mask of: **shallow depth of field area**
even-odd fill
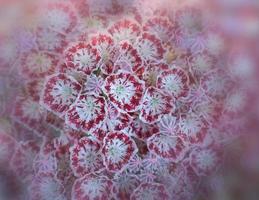
[[[188,0],[13,0],[9,1],[3,0],[0,4],[0,200],[258,200],[259,194],[259,27],[259,1],[251,0]]]

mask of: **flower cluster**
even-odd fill
[[[12,113],[13,124],[16,131],[12,136],[0,133],[0,162],[6,162],[12,154],[10,165],[19,178],[28,186],[29,196],[31,200],[100,199],[176,199],[191,199],[202,191],[199,184],[203,177],[215,174],[223,162],[224,154],[222,145],[239,135],[236,119],[244,110],[249,109],[247,90],[237,89],[237,83],[250,75],[248,70],[244,78],[243,67],[233,69],[233,62],[241,55],[236,53],[229,55],[224,36],[217,25],[209,21],[198,8],[184,7],[172,11],[158,8],[147,0],[132,4],[128,1],[70,1],[44,2],[35,11],[35,21],[23,28],[18,45],[19,54],[18,69],[23,80],[18,88]],[[9,145],[16,146],[15,152],[10,153]]]

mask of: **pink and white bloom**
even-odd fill
[[[74,104],[70,106],[70,107],[66,114],[66,123],[73,128],[76,129],[82,130],[87,132],[90,131],[90,132],[96,129],[97,128],[99,128],[102,122],[106,117],[106,102],[104,98],[99,96],[89,95],[80,95]]]
[[[130,137],[125,134],[121,132],[109,132],[104,139],[104,144],[102,150],[104,163],[107,169],[111,171],[118,171],[125,167],[131,158],[136,154],[137,150],[136,144],[135,143]]]
[[[100,150],[100,144],[97,142],[88,138],[89,137],[83,137],[75,144],[70,149],[70,165],[75,175],[75,176],[79,177],[89,173],[98,171],[104,167],[103,165],[102,158]]]
[[[242,84],[245,85],[247,84],[244,82],[248,82],[248,84],[251,84],[250,81],[254,80],[255,76],[257,75],[256,68],[256,62],[255,57],[252,57],[252,55],[250,55],[249,51],[244,50],[246,49],[240,50],[239,49],[232,52],[229,57],[230,57],[228,61],[227,68],[230,74],[236,79],[245,83]]]
[[[163,53],[164,55],[165,51],[162,45],[160,40],[154,35],[145,32],[142,35],[136,42],[135,48],[136,48],[140,56],[143,60],[144,62],[149,63],[156,63],[163,58]]]
[[[173,100],[171,96],[168,96],[162,93],[163,92],[154,87],[149,87],[146,91],[144,97],[143,96],[142,106],[140,112],[140,116],[139,116],[142,121],[146,123],[152,124],[160,120],[162,114],[167,114],[171,112],[173,108]]]
[[[112,183],[113,182],[104,176],[99,176],[94,174],[90,174],[89,175],[85,175],[85,176],[80,178],[75,181],[72,190],[72,200],[80,200],[85,199],[90,200],[94,199],[99,200],[110,199],[111,197]]]
[[[126,113],[119,113],[116,117],[114,116],[109,118],[108,116],[105,122],[107,126],[108,130],[112,131],[115,130],[117,131],[122,130],[128,127],[128,126],[132,120],[130,116]]]
[[[67,66],[73,70],[85,73],[87,75],[92,73],[90,72],[92,72],[97,69],[98,63],[99,62],[101,58],[99,53],[97,49],[93,46],[90,44],[80,42],[67,49],[65,54],[65,58]]]
[[[187,95],[189,88],[189,78],[187,74],[184,70],[179,67],[174,67],[170,70],[162,72],[158,78],[157,83],[157,87],[162,90],[175,97],[176,98],[183,97]]]
[[[43,89],[43,93],[41,99],[41,103],[44,107],[60,116],[63,116],[68,109],[70,105],[74,102],[79,94],[81,87],[73,78],[64,74],[55,74],[47,78],[45,85]]]
[[[142,81],[140,81],[137,77],[126,72],[118,72],[120,73],[110,75],[106,78],[104,86],[104,90],[106,93],[109,99],[114,106],[123,112],[133,112],[139,110],[139,107],[143,96],[144,90],[144,85]]]
[[[207,32],[206,40],[206,50],[211,54],[215,56],[217,56],[221,54],[225,49],[226,51],[226,40],[225,36],[221,33],[219,32],[221,31],[216,31],[212,29]]]
[[[184,156],[186,152],[187,148],[186,144],[183,141],[180,137],[176,136],[171,136],[159,133],[154,135],[147,140],[147,145],[149,150],[156,155],[157,155],[163,158],[169,159],[175,162],[179,162]]]

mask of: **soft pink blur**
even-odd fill
[[[162,12],[172,13],[185,6],[192,6],[200,9],[204,12],[207,19],[214,22],[216,29],[212,31],[215,35],[214,45],[217,51],[217,46],[224,48],[221,58],[219,62],[219,68],[228,69],[234,76],[238,77],[238,84],[235,84],[236,92],[244,92],[246,99],[244,109],[240,112],[238,117],[228,118],[218,120],[223,123],[230,121],[231,127],[225,126],[221,127],[224,138],[231,137],[231,140],[224,143],[224,147],[226,151],[226,157],[223,169],[216,176],[205,178],[202,183],[204,186],[204,194],[197,198],[201,200],[255,200],[259,199],[259,91],[259,1],[255,0],[174,0],[143,0],[143,13],[149,14],[149,9],[154,8]],[[18,72],[20,53],[29,49],[36,45],[35,39],[28,30],[34,30],[37,24],[38,18],[43,14],[40,5],[48,0],[0,0],[0,131],[14,136],[14,124],[10,116],[17,93],[22,90],[22,85],[27,81],[23,79]],[[4,180],[15,180],[15,178],[9,178],[9,169],[4,169],[4,166],[0,166],[2,169],[0,175],[0,184]],[[216,35],[224,35],[224,41],[217,40]],[[10,181],[8,184],[14,187],[13,191],[18,191],[15,184]],[[128,2],[133,5],[139,2],[133,0]],[[8,192],[12,193],[12,189]]]

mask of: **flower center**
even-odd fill
[[[119,85],[116,89],[116,93],[117,95],[121,95],[125,92],[125,88],[121,85]]]

